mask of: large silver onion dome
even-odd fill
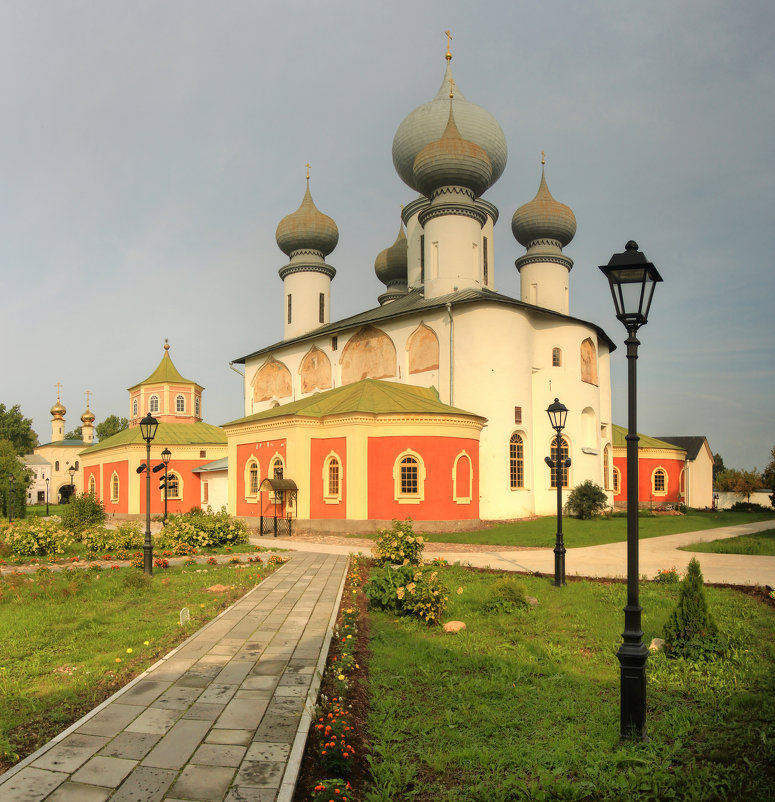
[[[512,219],[512,232],[517,241],[525,247],[529,247],[530,243],[540,239],[551,239],[559,242],[563,248],[573,239],[576,231],[576,219],[572,210],[566,205],[554,199],[548,189],[543,168],[539,189],[534,199],[518,208]]]
[[[380,252],[375,261],[375,272],[380,281],[387,285],[399,281],[407,282],[407,240],[402,225],[394,244]]]
[[[336,225],[332,218],[320,212],[315,205],[311,197],[308,180],[306,191],[300,207],[293,213],[282,219],[277,228],[276,239],[279,248],[290,257],[292,253],[301,250],[311,250],[320,252],[324,257],[331,253],[337,245],[339,233]]]
[[[394,166],[401,179],[414,190],[419,191],[413,172],[415,160],[422,149],[432,142],[439,140],[444,132],[449,116],[449,97],[452,75],[450,65],[448,61],[443,81],[437,94],[432,100],[418,107],[405,118],[398,128],[393,140],[392,153]],[[466,100],[455,84],[454,97],[452,101],[455,122],[462,138],[482,147],[487,154],[492,166],[490,185],[494,184],[504,171],[507,160],[507,148],[505,136],[499,124],[491,114],[481,107]]]

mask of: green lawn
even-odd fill
[[[423,533],[427,542],[439,542],[501,546],[554,547],[557,524],[556,517],[549,516],[540,518],[497,525],[490,528],[468,532],[433,534],[427,535],[422,532],[422,521],[416,522],[414,527],[417,533]],[[691,511],[682,516],[660,516],[642,515],[639,519],[640,538],[648,538],[666,535],[769,520],[775,521],[775,513],[751,513],[722,511],[714,513]],[[598,545],[626,540],[626,515],[584,521],[563,516],[563,530],[566,548]],[[353,535],[360,538],[370,537],[366,535]]]
[[[619,744],[619,664],[615,654],[621,642],[626,585],[579,581],[560,589],[537,577],[519,577],[539,606],[506,614],[485,614],[482,607],[495,576],[454,566],[440,570],[449,589],[464,588],[461,596],[452,591],[445,620],[464,620],[468,629],[454,636],[397,616],[370,612],[369,712],[367,734],[370,741],[373,782],[365,796],[366,802],[467,802],[521,800],[701,800],[773,799],[775,790],[775,617],[768,605],[732,590],[707,588],[708,603],[731,647],[724,660],[697,664],[659,654],[647,660],[649,742]],[[678,596],[678,587],[642,582],[640,593],[646,644],[658,635]]]
[[[49,571],[45,568],[31,574],[8,574],[0,578],[0,772],[22,757],[29,754],[136,676],[256,584],[273,569],[244,563],[242,567],[201,565],[196,568],[156,569],[152,578],[137,569]],[[191,621],[182,627],[178,622],[182,607],[189,608]],[[207,587],[223,583],[230,590],[216,594],[206,592]]]
[[[33,516],[46,517],[46,504],[42,505],[30,505],[26,507],[26,516]],[[59,515],[69,506],[65,504],[59,504],[49,503],[49,515]]]
[[[775,556],[775,529],[769,529],[754,534],[697,543],[678,548],[682,550],[694,552]]]

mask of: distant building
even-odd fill
[[[19,458],[24,465],[32,474],[32,481],[27,491],[27,505],[46,504],[46,495],[50,485],[52,464],[41,455],[32,453],[25,455]]]

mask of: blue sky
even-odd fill
[[[382,287],[373,273],[374,258],[395,239],[400,205],[414,198],[391,166],[391,140],[403,116],[435,94],[443,76],[446,28],[452,31],[453,73],[463,95],[491,111],[506,133],[510,156],[504,175],[485,196],[501,210],[495,236],[496,289],[519,296],[514,260],[522,251],[511,235],[510,216],[538,190],[541,151],[546,151],[549,190],[578,217],[577,235],[565,251],[576,262],[571,275],[571,314],[600,324],[618,344],[625,339],[599,266],[634,238],[664,276],[639,339],[639,430],[652,435],[704,434],[729,467],[764,468],[775,440],[775,282],[769,233],[775,202],[775,58],[771,44],[775,6],[766,0],[737,4],[705,0],[678,2],[394,2],[142,2],[23,1],[0,6],[0,231],[2,372],[0,402],[20,405],[45,443],[58,380],[71,429],[84,409],[87,389],[97,418],[128,413],[127,387],[145,378],[160,360],[165,336],[179,371],[205,386],[204,418],[217,424],[242,415],[241,381],[227,363],[280,338],[282,329],[282,285],[276,271],[286,262],[273,237],[278,222],[301,203],[306,161],[312,163],[312,198],[339,225],[340,243],[328,260],[338,271],[331,290],[334,319],[374,306]],[[622,346],[613,357],[614,421],[626,425],[626,362]]]

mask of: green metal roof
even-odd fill
[[[243,364],[249,359],[262,356],[296,343],[313,340],[321,336],[328,336],[357,328],[368,323],[377,324],[381,321],[403,317],[431,310],[445,307],[448,303],[455,307],[466,303],[491,302],[523,309],[537,315],[584,324],[593,328],[606,343],[610,351],[616,350],[616,345],[601,328],[594,323],[520,301],[485,288],[480,290],[470,289],[462,290],[426,300],[421,290],[415,289],[391,302],[336,322],[329,323],[297,337],[278,342],[232,361],[236,364]]]
[[[55,441],[39,445],[35,448],[40,448],[48,446],[63,447],[83,447],[86,445],[82,439],[69,439],[64,439],[60,441]]]
[[[143,385],[150,384],[168,383],[196,385],[198,386],[196,382],[186,379],[182,376],[174,365],[169,355],[168,346],[165,346],[165,352],[159,364],[153,373],[143,381],[129,388],[130,391]]]
[[[157,432],[153,444],[171,445],[226,444],[226,436],[221,428],[207,423],[201,422],[191,424],[183,423],[162,423],[158,425]],[[82,455],[91,454],[102,450],[119,446],[145,443],[141,435],[140,426],[135,426],[123,430],[108,438],[84,449]]]
[[[435,389],[411,386],[372,379],[365,379],[358,382],[313,395],[224,424],[224,426],[291,416],[321,418],[334,415],[354,413],[382,414],[399,413],[417,413],[468,416],[486,420],[480,416],[441,402]]]
[[[679,446],[645,435],[638,433],[639,440],[638,445],[639,450],[647,448],[676,450],[679,451],[684,450]],[[612,443],[614,447],[626,447],[626,440],[627,428],[612,424]]]

